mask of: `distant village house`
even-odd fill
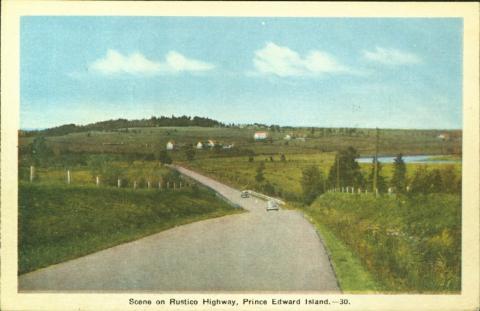
[[[254,135],[254,139],[257,140],[264,140],[266,139],[268,135],[267,132],[261,131],[263,132],[255,132]]]
[[[203,147],[203,146],[202,142],[198,142],[196,145],[196,149],[202,149]]]
[[[166,148],[168,150],[173,150],[174,148],[174,142],[170,141],[168,143],[167,141]]]

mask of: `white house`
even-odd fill
[[[210,147],[214,147],[215,146],[215,142],[212,140],[208,140],[207,145]]]
[[[198,142],[196,145],[196,149],[202,149],[203,147],[203,146],[202,142]]]
[[[261,131],[263,132],[255,132],[254,135],[254,139],[257,140],[264,140],[266,139],[268,135],[267,132]]]
[[[287,141],[291,140],[292,136],[291,138],[291,135],[287,134],[286,136],[285,134],[284,140],[288,140]]]
[[[443,140],[447,140],[449,139],[449,135],[445,133],[438,135],[437,138]]]
[[[167,141],[166,148],[168,150],[173,150],[174,148],[174,142],[170,141],[168,143]]]

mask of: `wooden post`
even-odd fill
[[[150,189],[151,185],[150,181],[148,181],[147,184],[147,188]]]
[[[162,188],[162,184],[159,180],[158,185],[159,190],[163,189]]]
[[[176,190],[176,184],[177,183],[173,182],[173,189]]]
[[[361,192],[361,188],[358,188],[358,194],[362,193]]]
[[[134,181],[133,185],[134,191],[137,187],[137,183],[138,182]]]
[[[33,182],[35,175],[35,168],[34,166],[30,166],[30,182]]]
[[[70,170],[67,170],[67,184],[70,184],[71,182],[71,177]]]
[[[100,184],[100,180],[99,176],[96,176],[96,186],[99,186]]]
[[[179,183],[179,187],[181,190],[182,186],[182,182]]]
[[[118,179],[117,182],[117,187],[120,188],[121,186],[121,179]]]

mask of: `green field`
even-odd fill
[[[168,141],[175,142],[175,150],[166,152],[175,163],[192,169],[239,189],[251,189],[284,199],[288,204],[284,207],[302,209],[322,236],[330,252],[341,288],[347,292],[458,292],[460,288],[461,194],[461,161],[454,163],[406,164],[406,185],[413,185],[417,176],[428,195],[410,193],[406,196],[360,194],[323,193],[309,207],[304,199],[301,174],[305,168],[315,166],[327,177],[338,151],[353,146],[361,156],[373,155],[375,148],[375,129],[335,129],[278,127],[274,130],[255,126],[243,127],[151,127],[81,132],[49,137],[33,149],[34,137],[21,136],[19,153],[20,273],[73,258],[188,222],[238,212],[217,199],[208,191],[190,187],[192,182],[175,174],[160,163]],[[425,130],[380,130],[379,155],[433,155],[438,160],[461,160],[461,131]],[[192,159],[187,158],[188,145],[214,140],[218,147],[196,150]],[[380,174],[388,187],[394,171],[394,164],[383,163]],[[185,185],[180,191],[147,189],[148,182],[156,189],[160,182],[164,188],[166,182]],[[267,130],[270,138],[265,141],[254,141],[253,132]],[[360,170],[366,181],[373,168],[371,163],[361,163]],[[35,183],[29,184],[29,165],[36,165]],[[263,165],[263,181],[257,180],[257,167]],[[67,169],[71,174],[71,185],[66,185]],[[447,133],[448,139],[438,139],[440,133]],[[96,175],[101,179],[100,187],[95,186]],[[122,189],[116,188],[118,178],[122,181]],[[332,186],[325,182],[323,191]],[[223,150],[222,145],[234,146]]]
[[[351,291],[374,290],[379,288],[384,292],[459,292],[461,288],[461,199],[460,195],[441,194],[406,196],[385,196],[376,198],[372,195],[328,193],[321,196],[309,207],[305,208],[305,212],[319,225],[320,232],[334,235],[334,239],[327,240],[327,246],[331,251],[334,263],[341,282],[346,283],[346,289]],[[352,281],[351,265],[341,265],[347,256],[335,250],[343,245],[347,246],[348,250],[361,260],[363,267],[373,278],[378,287],[372,286],[365,286],[357,279]]]
[[[232,207],[218,198],[210,191],[197,186],[174,191],[117,189],[112,187],[103,187],[37,183],[32,184],[21,182],[19,186],[19,266],[18,270],[20,274],[78,257],[119,244],[146,236],[175,226],[209,218],[222,216],[243,211]]]
[[[311,165],[317,165],[326,177],[328,174],[329,168],[333,165],[335,153],[318,153],[316,154],[296,154],[286,155],[286,161],[280,161],[280,156],[274,156],[274,162],[270,162],[270,156],[257,156],[253,162],[249,162],[247,157],[212,158],[200,159],[189,162],[185,161],[181,164],[186,166],[229,184],[242,189],[250,189],[261,190],[255,179],[256,170],[260,162],[264,162],[265,166],[264,174],[266,181],[272,184],[275,189],[275,194],[287,200],[300,201],[302,194],[301,181],[303,169]],[[411,178],[419,167],[423,167],[428,170],[453,166],[456,173],[460,176],[461,170],[461,163],[449,164],[437,163],[439,164],[407,164],[407,178]],[[382,164],[383,168],[381,173],[388,181],[393,173],[393,164]],[[366,177],[372,169],[372,164],[360,164],[361,170]]]
[[[220,144],[234,144],[236,150],[250,149],[257,154],[300,154],[337,151],[352,145],[362,155],[369,155],[374,154],[375,138],[375,129],[320,129],[304,128],[298,127],[294,128],[284,127],[274,130],[254,126],[244,127],[159,127],[133,128],[105,131],[92,131],[45,137],[56,153],[68,152],[107,153],[123,154],[128,153],[138,153],[149,154],[165,148],[167,141],[174,141],[179,148],[188,144],[195,144],[200,141],[212,140]],[[406,155],[423,154],[461,154],[461,131],[455,130],[407,130],[381,129],[380,134],[380,153],[384,155],[394,155],[401,152]],[[265,141],[254,141],[253,134],[259,130],[268,132],[270,138]],[[211,150],[200,150],[196,156],[201,157],[220,156],[222,152],[216,153]],[[33,141],[33,137],[20,136],[20,146],[25,146]],[[449,133],[451,138],[444,140],[437,138],[440,133]],[[182,159],[183,154],[172,150],[172,155],[178,159]],[[287,134],[293,138],[288,141],[284,139]]]
[[[71,178],[71,183],[77,185],[96,185],[96,176],[99,176],[101,185],[117,186],[117,178],[120,178],[123,187],[133,187],[133,182],[136,181],[140,189],[147,186],[149,180],[152,188],[158,187],[158,182],[160,182],[172,171],[155,161],[136,161],[129,163],[122,161],[104,161],[98,168],[89,162],[85,165],[73,165],[68,167]],[[67,182],[67,167],[50,166],[52,167],[39,167],[35,169],[35,181],[44,183],[63,184]],[[19,178],[23,181],[29,181],[30,168],[24,166],[19,168]]]

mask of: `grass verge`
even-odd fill
[[[242,209],[234,208],[216,197],[212,191],[197,187],[173,191],[143,190],[120,189],[103,187],[50,184],[39,184],[19,183],[19,264],[18,273],[20,274],[72,259],[177,226],[201,220],[242,212]]]
[[[337,245],[343,245],[360,260],[363,266],[381,286],[381,292],[398,293],[458,293],[461,288],[461,196],[453,194],[442,194],[376,197],[372,195],[363,195],[339,193],[328,193],[321,196],[310,206],[306,208],[307,214],[320,224],[328,246],[331,250],[334,263],[339,267],[343,257],[334,255]],[[339,241],[328,240],[331,235]],[[342,279],[341,267],[338,278]]]
[[[340,287],[344,293],[374,293],[382,290],[381,285],[377,283],[371,274],[365,268],[362,264],[361,260],[340,240],[324,225],[319,220],[315,219],[315,215],[306,211],[305,212],[309,221],[314,224],[320,235],[326,247]]]

